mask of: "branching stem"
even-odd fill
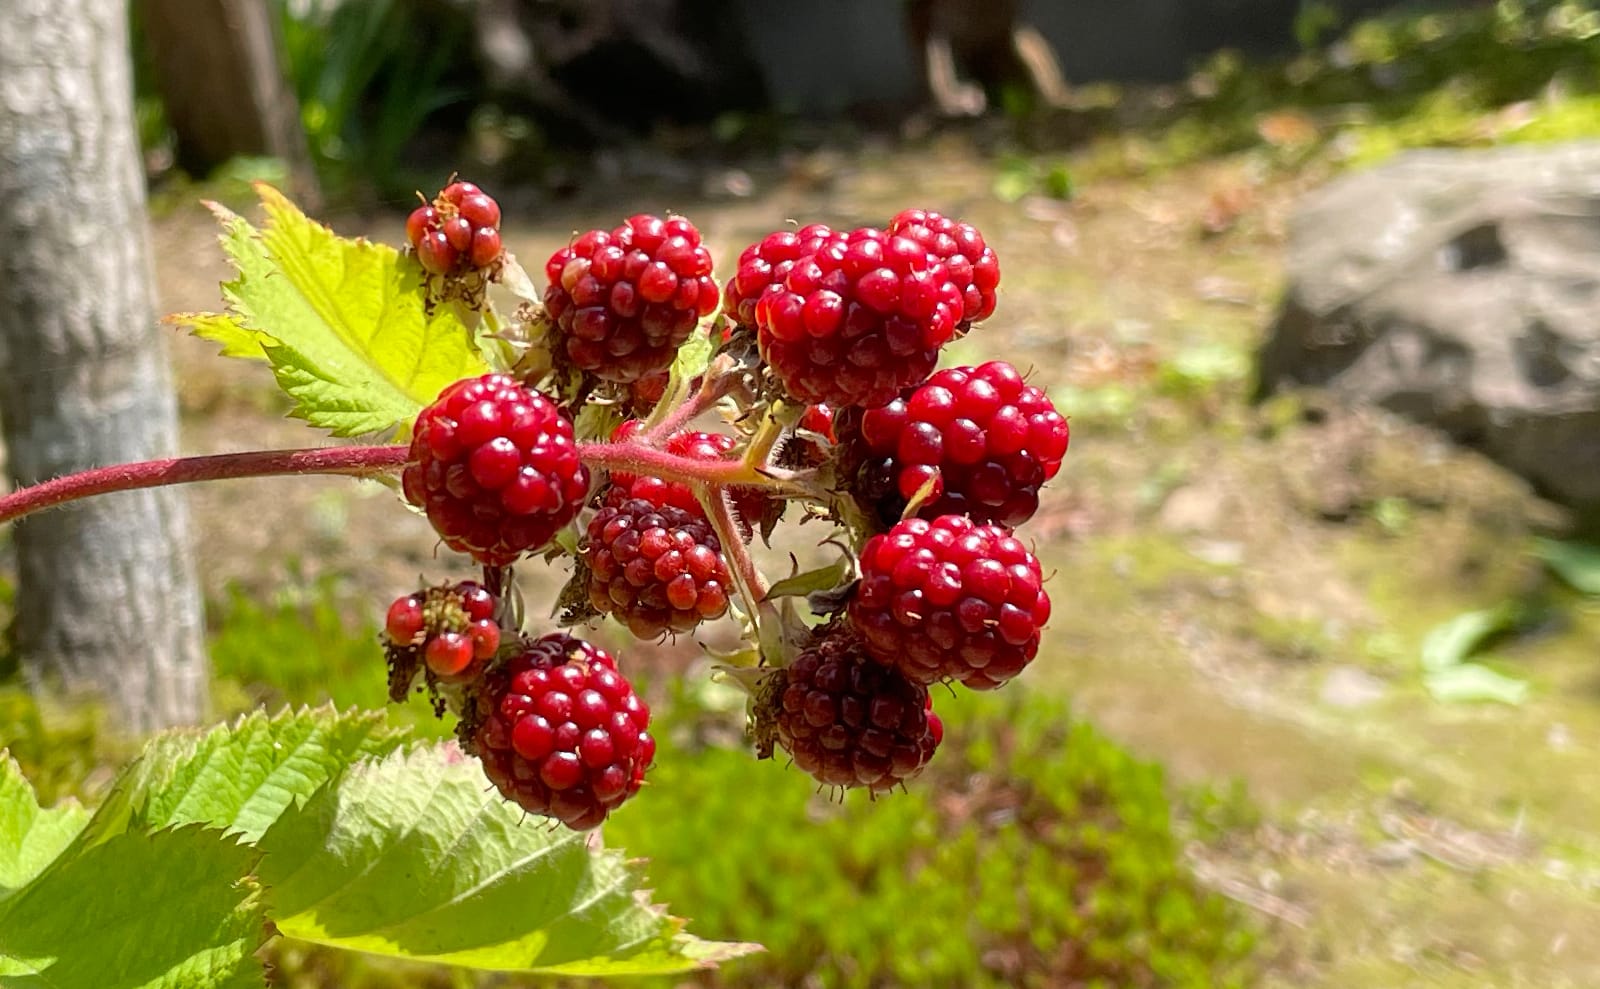
[[[50,480],[0,497],[0,524],[64,503],[96,495],[191,482],[282,475],[330,474],[363,477],[396,472],[405,464],[409,452],[404,445],[354,446],[251,452],[156,460],[98,468]],[[741,461],[707,461],[681,457],[635,442],[578,444],[580,458],[592,468],[617,469],[691,484],[760,487],[779,495],[799,493],[799,485],[767,476]]]

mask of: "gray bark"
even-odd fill
[[[155,318],[142,171],[133,110],[125,0],[8,0],[0,40],[0,308],[0,415],[11,482],[19,486],[95,466],[173,455],[176,445],[176,409],[166,351]],[[23,519],[13,533],[18,573],[15,638],[29,685],[98,690],[122,729],[133,732],[198,720],[203,713],[208,675],[185,503],[171,488],[103,496]]]

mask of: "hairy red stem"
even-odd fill
[[[771,481],[738,460],[698,460],[676,455],[634,442],[578,444],[579,458],[588,466],[658,477],[670,481],[747,486],[771,485]]]
[[[386,445],[361,447],[355,446],[252,452],[155,460],[104,467],[69,475],[17,490],[0,498],[0,524],[54,506],[95,495],[200,481],[282,475],[332,474],[362,477],[394,471],[405,464],[408,452],[406,446]]]

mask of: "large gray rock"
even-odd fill
[[[1308,197],[1293,219],[1285,303],[1259,356],[1262,393],[1290,385],[1324,386],[1343,397],[1384,407],[1442,430],[1529,479],[1546,496],[1574,508],[1587,526],[1600,526],[1600,142],[1558,146],[1409,153],[1375,169],[1341,178]]]

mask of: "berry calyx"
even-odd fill
[[[589,488],[589,473],[578,457],[572,424],[551,401],[504,374],[490,374],[453,384],[418,415],[402,484],[407,501],[423,509],[446,544],[488,566],[508,566],[524,553],[543,546],[579,513]]]
[[[867,655],[920,684],[953,679],[975,690],[994,689],[1013,678],[1038,655],[1041,627],[1048,621],[1051,607],[1037,559],[1007,528],[976,524],[963,516],[943,516],[934,520],[908,519],[866,542],[860,557],[861,579],[848,605],[848,617],[862,637]]]
[[[655,754],[655,741],[648,732],[650,712],[606,651],[564,633],[553,633],[525,644],[519,653],[489,671],[471,698],[462,723],[463,746],[480,757],[486,776],[505,797],[531,813],[555,818],[577,831],[593,828],[639,789]]]
[[[796,260],[780,284],[760,295],[755,310],[760,355],[788,396],[802,403],[874,406],[890,401],[904,388],[926,378],[935,368],[940,348],[954,336],[956,323],[964,312],[961,292],[944,264],[933,259],[918,241],[863,227]]]
[[[782,448],[778,458],[779,466],[792,469],[816,468],[826,462],[829,452],[837,442],[834,430],[834,414],[832,408],[824,403],[807,407],[796,424],[794,434]]]
[[[998,259],[974,226],[929,210],[907,208],[890,220],[887,233],[908,237],[922,245],[931,257],[946,264],[951,280],[962,293],[963,311],[957,326],[957,334],[965,334],[972,324],[991,317],[996,305],[996,291],[1000,278]]]
[[[1069,424],[1040,389],[1026,384],[1018,369],[1003,360],[977,366],[946,368],[878,409],[842,409],[834,422],[840,445],[840,482],[866,513],[881,525],[893,525],[923,485],[932,482],[931,494],[918,513],[925,518],[964,513],[977,521],[1017,526],[1036,513],[1040,487],[1057,474],[1070,441]]]
[[[545,308],[555,327],[557,358],[604,380],[628,383],[668,366],[701,317],[715,310],[720,294],[712,275],[712,259],[694,225],[684,218],[636,215],[611,231],[589,230],[552,255],[544,268],[549,282],[544,298]]]
[[[919,774],[931,759],[942,735],[942,726],[935,727],[927,689],[865,655],[861,639],[847,623],[838,621],[815,633],[811,642],[789,666],[774,671],[757,691],[754,730],[760,755],[770,755],[773,743],[790,753],[796,765],[825,785],[845,788],[864,787],[876,793],[890,790]]]
[[[655,639],[669,632],[688,632],[701,622],[721,617],[728,609],[731,580],[718,538],[702,514],[632,496],[620,488],[612,488],[590,523],[580,553],[589,572],[588,599],[596,610],[614,615],[639,639]]]

